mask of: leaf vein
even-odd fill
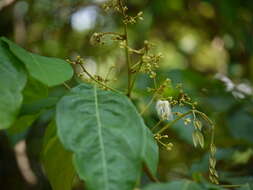
[[[105,184],[105,189],[108,190],[108,178],[106,162],[105,157],[105,151],[103,141],[102,132],[102,128],[101,124],[99,111],[98,107],[97,90],[96,86],[94,86],[94,92],[95,106],[96,116],[98,128],[99,142],[101,150],[102,158],[103,172]]]

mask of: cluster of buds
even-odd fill
[[[77,56],[75,60],[73,61],[68,59],[66,60],[69,64],[73,65],[80,64],[84,64],[84,60],[81,56]]]
[[[143,20],[143,12],[139,12],[136,16],[133,16],[125,15],[123,21],[124,24],[136,24],[138,20]]]
[[[140,12],[138,13],[134,16],[130,16],[126,14],[127,10],[128,10],[127,6],[125,6],[123,1],[121,0],[110,0],[104,4],[102,8],[107,12],[110,10],[113,10],[119,13],[123,16],[123,23],[127,25],[128,24],[133,24],[137,23],[138,20],[143,20],[143,12]]]
[[[93,45],[100,45],[105,43],[102,41],[103,35],[102,33],[97,33],[97,32],[93,34],[90,39],[90,44]]]
[[[122,41],[124,40],[124,36],[120,34],[113,32],[105,32],[97,33],[97,32],[93,34],[90,39],[90,44],[93,45],[103,45],[105,44],[104,39],[105,36],[110,36],[111,38],[111,40],[116,41]]]
[[[175,106],[173,105],[185,106],[189,106],[194,110],[196,108],[197,104],[197,102],[192,100],[190,96],[186,93],[183,90],[182,85],[180,82],[176,87],[179,91],[179,95],[175,98],[174,99],[172,98],[169,100],[171,104],[171,105]]]
[[[142,56],[142,63],[143,63],[141,68],[140,71],[141,72],[149,74],[150,79],[151,78],[155,78],[156,77],[156,73],[155,71],[158,67],[159,69],[159,64],[158,64],[160,61],[162,57],[162,54],[160,53],[156,55],[154,54],[150,54]]]
[[[179,94],[178,101],[180,106],[184,106],[188,104],[189,106],[189,104],[192,105],[191,98],[187,95],[189,94],[187,94],[183,92]]]
[[[158,88],[147,88],[148,92],[151,92],[160,96],[161,97],[163,97],[163,95],[166,89],[170,87],[171,83],[171,81],[168,77]],[[168,101],[170,101],[169,99]]]
[[[110,10],[114,10],[118,12],[120,11],[120,9],[119,0],[111,0],[107,1],[107,2],[103,4],[102,9],[103,7],[104,11],[108,12]]]
[[[158,133],[154,135],[154,137],[167,151],[171,151],[174,145],[172,144],[174,143],[169,142],[171,143],[165,143],[161,141],[161,140],[165,138],[166,139],[168,139],[168,135],[162,135]]]
[[[191,119],[190,118],[186,118],[185,120],[184,118],[184,125],[187,125],[191,123]]]

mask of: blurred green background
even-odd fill
[[[217,157],[217,169],[220,175],[220,181],[224,184],[242,184],[249,183],[253,190],[253,114],[252,91],[251,85],[253,81],[253,4],[252,0],[128,0],[129,13],[133,15],[140,11],[144,12],[144,20],[129,27],[130,45],[138,49],[146,39],[155,44],[154,51],[161,52],[163,56],[158,73],[158,81],[167,78],[172,79],[174,85],[181,82],[185,90],[194,100],[198,101],[200,110],[204,112],[214,120],[216,125],[215,141],[218,148]],[[94,32],[109,31],[122,32],[123,28],[117,15],[111,12],[107,15],[100,7],[106,0],[0,0],[0,36],[5,36],[31,51],[43,55],[57,57],[65,59],[72,59],[79,55],[85,59],[89,68],[90,72],[105,76],[106,72],[111,65],[116,64],[116,69],[112,75],[116,78],[119,85],[126,83],[124,68],[124,52],[115,43],[110,41],[102,46],[90,46],[90,37]],[[50,112],[53,112],[53,108],[45,108],[45,114],[28,129],[20,134],[0,133],[0,189],[6,190],[19,189],[40,189],[47,190],[51,189],[39,161],[42,140]],[[208,176],[208,159],[207,155],[208,147],[203,150],[194,148],[191,139],[192,128],[180,122],[168,130],[170,140],[174,145],[173,151],[167,152],[161,148],[160,162],[158,176],[163,181],[184,178],[202,180]],[[13,148],[18,141],[26,138],[28,156],[38,180],[33,186],[24,180],[17,165]],[[151,80],[145,76],[140,76],[133,95],[137,105],[142,106],[150,100],[150,94],[146,92],[146,87],[152,86]],[[158,120],[154,107],[145,116],[145,120],[148,126],[154,125]],[[218,73],[224,74],[223,79],[216,80],[214,76]],[[225,76],[229,77],[230,82],[222,82]],[[226,90],[229,84],[233,85],[233,90]],[[210,138],[208,131],[205,136],[207,143]],[[60,90],[51,89],[53,95]]]

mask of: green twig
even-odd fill
[[[117,90],[106,85],[95,78],[89,73],[81,63],[78,63],[82,69],[84,73],[88,75],[88,77],[100,85],[106,88],[107,89],[109,89],[115,92],[121,93],[121,92]]]
[[[149,102],[145,107],[141,113],[139,114],[143,115],[143,114],[149,107],[153,102],[156,96],[155,97],[155,93],[152,98]]]
[[[129,53],[128,48],[128,37],[127,28],[127,24],[124,24],[124,32],[126,44],[125,51],[126,60],[127,64],[128,80],[128,90],[127,95],[130,99],[131,95],[131,66]]]
[[[178,121],[184,117],[192,113],[194,111],[192,110],[189,111],[181,115],[175,119],[171,122],[167,124],[157,132],[157,134],[161,134],[161,133],[173,125]]]
[[[225,188],[238,188],[244,185],[218,185]]]
[[[63,82],[63,85],[67,88],[65,89],[71,90],[71,88],[67,83]]]
[[[155,177],[157,176],[153,176],[153,175],[150,171],[146,164],[144,162],[143,166],[143,170],[147,175],[151,181],[158,183],[159,183],[159,180]]]
[[[142,66],[143,62],[142,60],[139,65],[138,71],[137,69],[135,76],[134,74],[134,77],[130,86],[129,93],[130,95],[131,93],[133,88],[136,80],[137,79],[137,75],[139,72]]]
[[[129,52],[128,47],[128,36],[127,27],[127,23],[124,23],[124,35],[126,44],[125,45],[125,54],[127,66],[128,78],[128,86],[127,95],[130,99],[131,95],[131,89],[130,91],[131,87],[131,65]],[[118,0],[119,5],[121,13],[123,17],[123,20],[126,16],[126,13],[124,7],[123,1],[122,0]]]
[[[163,120],[159,120],[159,122],[157,122],[157,124],[153,127],[150,129],[153,131],[161,124]]]

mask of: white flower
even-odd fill
[[[218,73],[213,77],[221,81],[225,84],[226,88],[226,91],[232,91],[234,89],[235,85],[228,77],[222,74]]]
[[[171,120],[173,117],[170,104],[168,101],[164,100],[165,101],[161,100],[158,100],[156,104],[156,109],[159,117],[163,120]]]
[[[245,83],[241,83],[237,84],[233,83],[231,79],[230,79],[226,76],[222,74],[219,73],[215,75],[215,78],[221,81],[225,84],[227,93],[228,92],[231,92],[234,97],[240,99],[242,99],[253,94],[253,90],[251,86],[249,84]]]
[[[250,85],[245,83],[241,83],[237,85],[236,88],[237,90],[247,95],[252,95],[252,91],[253,91]]]

